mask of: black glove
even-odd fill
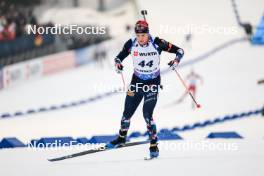
[[[115,65],[116,71],[118,74],[122,73],[123,69],[123,66],[120,59],[116,58],[115,61]]]
[[[179,63],[180,62],[176,59],[172,60],[168,63],[168,64],[172,70],[175,70]]]

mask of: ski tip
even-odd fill
[[[51,159],[46,159],[50,162],[53,162],[63,160],[65,158],[55,158]]]
[[[145,157],[144,160],[148,161],[151,160],[159,158],[157,157]]]
[[[57,160],[54,159],[46,159],[50,162],[53,162]]]

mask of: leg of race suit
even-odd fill
[[[158,139],[157,138],[157,132],[156,125],[153,119],[153,113],[155,106],[157,102],[158,94],[158,89],[155,90],[157,91],[152,91],[144,92],[144,97],[143,114],[144,118],[147,124],[147,127],[150,139],[151,144],[156,144]]]
[[[125,101],[125,105],[123,115],[121,121],[121,127],[119,131],[119,135],[123,137],[126,137],[130,124],[130,120],[137,108],[141,101],[143,97],[143,96],[142,92],[134,92],[128,91]]]

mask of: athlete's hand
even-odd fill
[[[117,58],[115,60],[115,65],[116,71],[118,74],[122,73],[123,69],[123,65],[122,65],[120,60]]]
[[[179,63],[180,62],[176,59],[172,60],[168,63],[168,64],[172,70],[175,70]]]

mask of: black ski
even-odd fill
[[[148,161],[153,160],[159,158],[157,157],[145,157],[144,160]]]
[[[74,158],[76,157],[85,155],[99,152],[110,150],[111,150],[113,149],[109,149],[104,146],[94,149],[92,149],[81,152],[68,155],[56,158],[49,159],[47,160],[51,162],[58,161],[59,161],[67,159]],[[137,142],[133,142],[127,143],[125,145],[117,147],[118,148],[112,148],[114,149],[123,148],[133,146],[149,143],[149,141],[141,141]]]

